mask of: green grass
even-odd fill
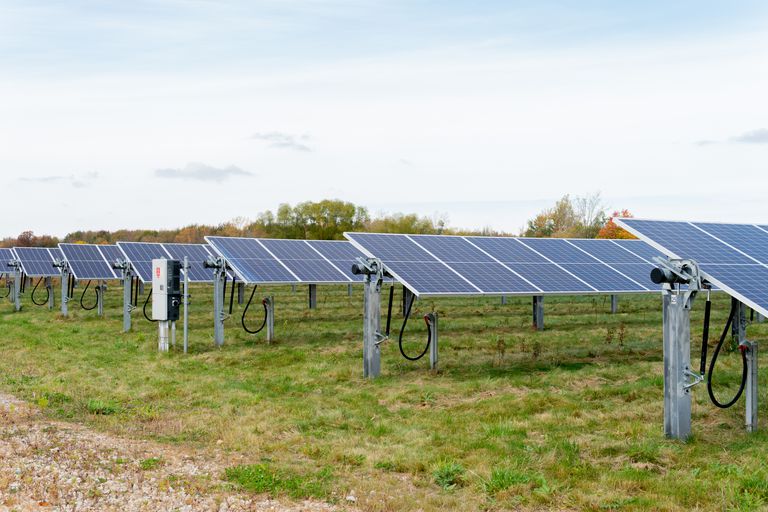
[[[46,415],[126,436],[195,447],[215,447],[238,453],[244,462],[221,476],[248,491],[298,499],[309,497],[340,503],[352,492],[361,510],[487,510],[561,508],[585,510],[750,510],[768,505],[768,474],[763,469],[768,453],[767,433],[746,434],[743,429],[743,402],[725,412],[710,405],[702,385],[693,390],[693,438],[684,444],[663,438],[661,316],[659,295],[621,297],[619,314],[610,316],[608,297],[547,297],[545,304],[546,331],[530,330],[530,299],[460,298],[418,301],[413,319],[435,309],[440,315],[440,371],[430,373],[426,359],[413,364],[401,358],[395,342],[382,344],[382,377],[371,381],[362,379],[361,288],[348,298],[345,287],[319,287],[319,309],[307,310],[305,287],[293,294],[289,287],[264,288],[259,294],[276,296],[276,342],[267,345],[262,335],[248,336],[239,327],[240,306],[228,321],[224,347],[213,347],[211,288],[194,286],[189,355],[180,353],[181,329],[176,348],[164,355],[157,352],[157,329],[134,312],[134,331],[121,334],[121,289],[113,284],[107,292],[106,319],[79,309],[73,301],[69,319],[30,304],[26,296],[24,311],[15,314],[7,301],[0,302],[0,388],[41,407]],[[723,400],[734,390],[740,374],[738,354],[727,351],[718,362],[717,393]],[[405,349],[412,354],[421,348],[426,332],[423,322],[409,322]],[[712,333],[719,333],[729,306],[726,297],[716,295]],[[697,362],[703,303],[698,302],[693,313],[693,360]],[[765,340],[768,324],[749,327],[750,340]],[[401,317],[393,317],[393,331],[399,329]],[[256,307],[251,323],[260,324]],[[763,386],[759,403],[767,403]]]

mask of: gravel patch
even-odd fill
[[[0,394],[0,510],[17,511],[185,511],[217,511],[326,512],[340,509],[326,503],[307,501],[299,503],[284,502],[232,491],[221,479],[226,466],[243,462],[231,460],[226,454],[195,452],[150,442],[129,440],[93,431],[81,426],[47,420],[33,407],[10,396]]]

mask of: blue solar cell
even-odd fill
[[[361,246],[366,248],[373,256],[381,259],[382,261],[391,263],[398,262],[437,262],[438,260],[406,236],[401,235],[359,233],[349,233],[348,235],[351,240],[358,242]]]
[[[504,263],[549,263],[546,259],[521,243],[518,239],[510,237],[465,237],[465,239],[487,253],[491,254],[495,259]]]
[[[492,262],[494,261],[490,256],[462,237],[454,236],[414,235],[409,235],[410,238],[440,260],[447,262]]]
[[[673,253],[678,257],[694,259],[700,264],[711,263],[744,264],[756,263],[751,259],[738,252],[687,222],[672,222],[650,221],[635,219],[622,219],[622,222]]]
[[[85,244],[59,244],[59,247],[68,263],[73,275],[77,279],[90,279],[107,280],[116,279],[117,277],[110,265],[104,258],[97,245]]]
[[[643,263],[644,261],[640,256],[633,254],[614,243],[610,240],[602,240],[592,239],[588,240],[582,239],[572,239],[567,241],[584,251],[585,251],[599,260],[612,265],[622,263]]]
[[[655,265],[647,263],[622,263],[611,265],[613,268],[647,288],[651,290],[661,290],[661,285],[655,285],[650,279],[650,274]]]
[[[38,247],[18,247],[13,249],[16,256],[22,267],[23,272],[30,277],[42,277],[57,276],[60,274],[59,269],[53,266],[53,258],[48,248]]]
[[[532,295],[542,291],[537,288],[503,265],[499,263],[491,261],[492,262],[451,262],[450,266],[482,291],[486,293],[511,294],[523,294]]]
[[[560,267],[552,263],[507,263],[509,267],[520,275],[525,277],[529,281],[544,292],[549,293],[594,293],[595,290]]]
[[[442,294],[458,294],[469,295],[481,293],[479,289],[473,286],[442,263],[438,262],[401,262],[394,262],[391,271],[396,271],[398,280],[409,288],[421,294],[437,295]]]
[[[764,315],[768,315],[768,289],[765,285],[768,281],[768,268],[760,264],[739,265],[717,264],[706,264],[701,266],[702,271],[723,284],[725,292],[734,292],[741,295],[746,299],[751,301],[761,308]]]
[[[706,231],[707,233],[745,253],[760,262],[768,262],[768,233],[757,227],[749,225],[710,223],[694,223],[695,226]]]
[[[124,260],[124,255],[120,250],[117,245],[108,245],[98,245],[99,249],[102,253],[108,263],[112,264],[118,261]]]
[[[610,267],[599,263],[583,264],[570,264],[566,263],[560,265],[565,269],[586,282],[598,291],[607,292],[638,291],[643,291],[648,289],[624,276]]]
[[[562,239],[532,238],[521,238],[520,240],[523,244],[541,254],[553,262],[558,263],[596,263],[595,259],[567,242],[566,240]]]
[[[291,240],[259,239],[262,245],[304,282],[315,283],[337,283],[350,281],[342,271],[328,261],[318,252],[303,240]]]
[[[5,248],[0,248],[0,273],[6,273],[12,270],[8,266],[9,262],[15,261],[15,257],[11,249]]]
[[[130,242],[117,242],[117,245],[131,265],[141,281],[147,283],[152,281],[152,259],[170,258],[170,256],[160,243]]]
[[[189,267],[188,273],[189,273],[188,279],[192,282],[213,282],[213,273],[212,269],[205,268],[204,263],[212,254],[207,244],[193,244],[165,243],[163,246],[172,259],[178,260],[182,262],[186,255]]]
[[[206,237],[206,240],[215,251],[227,260],[240,279],[248,283],[295,283],[302,281],[278,261],[261,245],[257,239],[250,238]]]
[[[357,258],[364,257],[364,254],[347,241],[311,240],[306,242],[320,253],[327,259],[343,272],[346,276],[354,281],[362,282],[365,276],[352,274],[351,268],[352,264],[357,262]]]
[[[666,257],[665,255],[650,245],[641,240],[622,239],[612,240],[610,241],[623,249],[636,255],[648,262],[653,263],[655,257]]]

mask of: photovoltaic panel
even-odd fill
[[[102,280],[110,280],[119,278],[105,258],[100,250],[98,245],[92,244],[77,244],[61,243],[59,248],[67,262],[74,277],[79,280],[87,279]]]
[[[136,274],[142,282],[147,283],[152,281],[152,259],[172,258],[160,243],[130,242],[117,242],[118,247],[126,260],[130,262]]]
[[[663,253],[645,242],[641,240],[630,240],[618,239],[611,241],[625,250],[634,254],[652,264],[655,257],[664,257]]]
[[[125,258],[123,254],[120,250],[117,245],[105,244],[101,245],[101,244],[97,246],[107,261],[111,265],[116,262],[124,260]]]
[[[522,293],[532,294],[541,290],[502,263],[495,260],[488,254],[461,237],[445,236],[410,235],[409,238],[433,255],[450,266],[454,270],[485,293],[498,293],[512,290]]]
[[[293,240],[259,239],[260,243],[291,271],[295,275],[303,282],[318,283],[327,283],[352,282],[343,272],[303,240]]]
[[[172,259],[178,260],[182,262],[186,255],[189,267],[188,274],[189,281],[194,282],[213,282],[213,270],[204,267],[204,263],[213,253],[209,249],[207,244],[164,243],[163,246]]]
[[[363,282],[363,276],[353,274],[351,270],[352,264],[356,262],[358,257],[364,257],[364,254],[347,241],[335,240],[308,240],[306,242],[343,272],[352,281]]]
[[[251,238],[223,237],[204,237],[213,250],[227,260],[239,279],[247,283],[284,284],[298,283],[302,281],[271,254],[267,250],[257,239]]]
[[[17,247],[13,249],[17,259],[21,264],[23,272],[30,277],[43,277],[58,276],[60,272],[53,264],[54,260],[49,248],[39,247]]]
[[[8,265],[9,262],[15,261],[16,258],[11,249],[7,248],[0,248],[0,274],[9,273],[11,269]]]
[[[768,243],[768,233],[755,225],[742,224],[693,223],[677,221],[657,221],[637,219],[616,219],[617,223],[672,258],[687,258],[698,262],[705,277],[716,286],[763,314],[768,316],[768,261],[766,247]]]
[[[469,237],[438,235],[402,235],[359,233],[345,233],[346,237],[369,256],[380,258],[395,277],[418,295],[474,295],[478,294],[513,295],[603,293],[632,293],[653,291],[659,289],[650,282],[649,274],[652,266],[640,256],[630,253],[622,246],[606,240],[536,239],[505,237]],[[584,249],[593,241],[595,245],[591,252]],[[635,240],[636,247],[648,245]]]

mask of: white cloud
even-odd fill
[[[172,168],[156,169],[154,173],[156,177],[174,179],[213,182],[221,183],[228,180],[233,177],[242,176],[254,176],[253,173],[232,165],[224,168],[217,168],[206,164],[193,162],[188,164],[183,168]]]

